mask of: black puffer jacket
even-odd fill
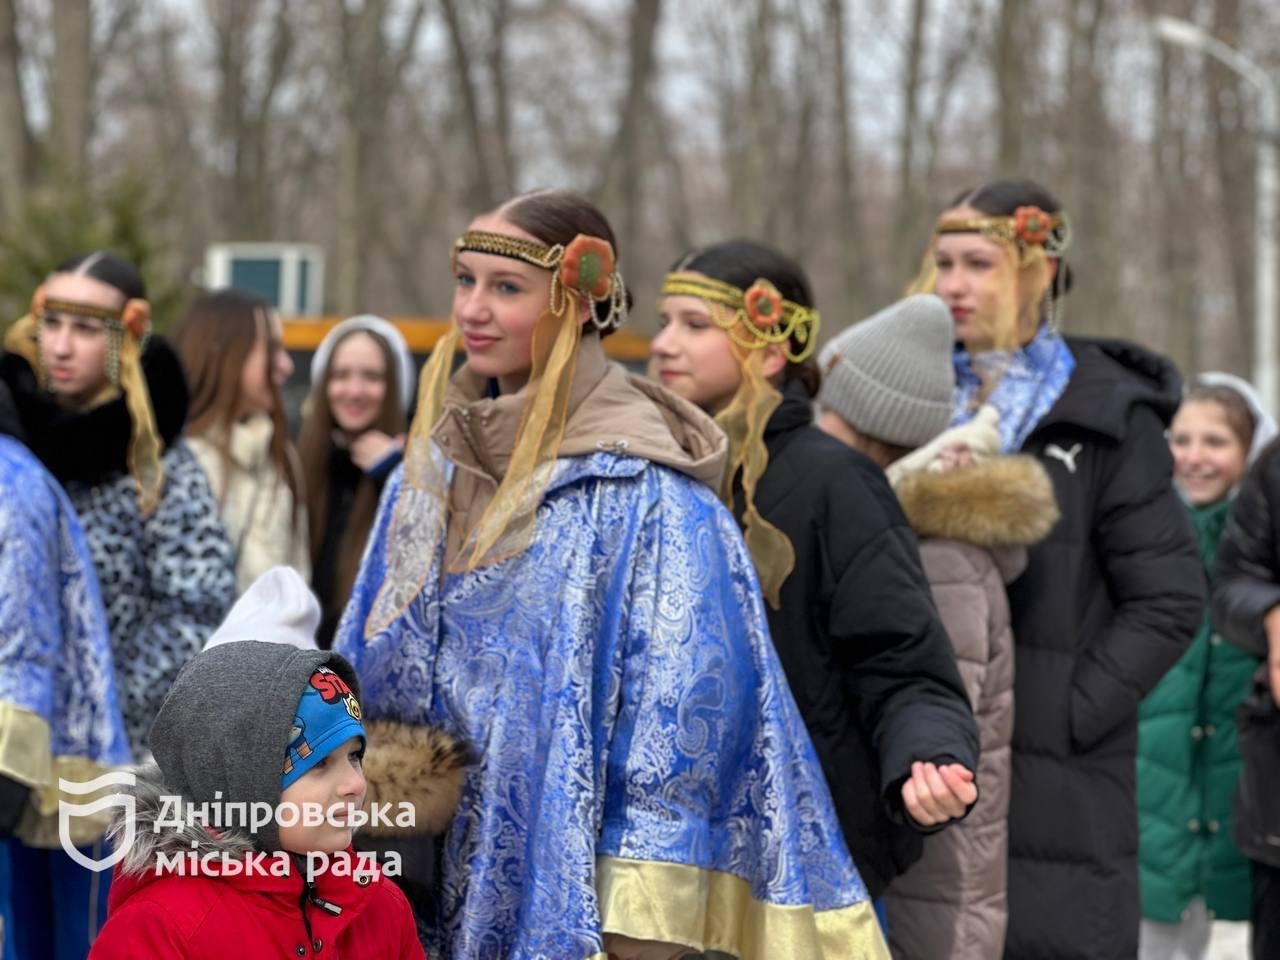
[[[922,834],[911,827],[900,796],[913,761],[958,762],[976,772],[980,738],[951,645],[932,599],[914,535],[883,472],[872,461],[812,426],[811,406],[802,385],[792,382],[766,428],[769,466],[757,487],[755,502],[761,514],[785,533],[795,549],[796,567],[781,589],[781,610],[767,609],[771,634],[830,786],[847,844],[873,898],[922,854]],[[741,520],[743,509],[740,490],[734,513]]]
[[[1265,661],[1269,649],[1263,621],[1269,611],[1280,605],[1280,443],[1274,443],[1261,456],[1241,486],[1219,548],[1213,591],[1213,616],[1215,628],[1231,642]],[[1251,859],[1280,867],[1280,715],[1263,670],[1238,712],[1239,744],[1243,768],[1235,804],[1232,840]]]
[[[1280,443],[1272,443],[1259,457],[1240,487],[1219,546],[1213,593],[1213,617],[1215,628],[1232,643],[1260,658],[1267,656],[1267,640],[1263,620],[1270,610],[1280,605]]]
[[[1136,956],[1140,913],[1137,860],[1138,830],[1135,801],[1136,710],[1138,703],[1185,651],[1200,623],[1207,597],[1204,572],[1189,516],[1171,486],[1171,457],[1163,432],[1181,400],[1181,380],[1169,361],[1135,346],[1111,341],[1069,340],[1077,365],[1063,395],[1033,431],[1022,449],[1040,459],[1053,481],[1062,518],[1047,539],[1031,549],[1027,571],[1009,590],[1016,653],[1014,754],[1010,822],[1009,924],[1005,957],[1041,960],[1128,960]]]

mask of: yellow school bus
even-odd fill
[[[324,337],[342,318],[333,316],[284,319],[284,345],[291,353],[310,354],[316,350]],[[394,317],[387,317],[403,334],[412,353],[420,360],[427,355],[448,329],[448,321],[440,318],[420,317]],[[631,331],[621,330],[604,339],[605,352],[612,358],[633,367],[645,365],[649,355],[649,338]]]

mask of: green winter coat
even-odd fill
[[[1240,769],[1236,740],[1235,710],[1246,692],[1257,661],[1213,633],[1207,610],[1202,626],[1190,649],[1141,703],[1137,763],[1141,893],[1144,917],[1159,922],[1176,923],[1194,896],[1202,896],[1213,916],[1226,920],[1249,919],[1250,885],[1248,860],[1231,844],[1232,800]],[[1231,505],[1230,500],[1207,508],[1190,508],[1199,538],[1200,553],[1210,574]]]

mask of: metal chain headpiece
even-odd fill
[[[770,345],[781,345],[789,362],[800,363],[811,355],[816,347],[820,320],[818,311],[785,299],[770,281],[760,277],[745,291],[734,285],[694,272],[675,272],[665,276],[661,296],[691,296],[729,308],[732,312],[726,315],[719,311],[712,311],[712,320],[728,334],[732,341],[745,349],[758,350]]]

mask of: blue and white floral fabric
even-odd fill
[[[606,957],[606,934],[664,942],[741,958],[887,958],[862,882],[845,847],[821,771],[771,644],[752,563],[733,518],[707,487],[672,469],[621,452],[560,459],[538,512],[535,538],[525,551],[490,567],[440,576],[444,547],[421,559],[433,572],[401,615],[366,636],[365,625],[386,571],[387,528],[402,488],[399,469],[390,480],[335,648],[350,659],[360,675],[368,715],[442,727],[466,738],[477,757],[445,844],[442,923],[437,945],[446,957],[473,960]]]
[[[1000,429],[1003,453],[1017,453],[1036,426],[1062,395],[1075,368],[1075,359],[1064,339],[1043,324],[1034,338],[1027,344],[1009,353],[990,353],[974,356],[962,347],[956,349],[953,359],[956,375],[952,427],[967,423],[975,417],[980,405],[975,400],[983,386],[992,378],[999,378],[998,385],[982,402],[995,406],[1000,412]]]
[[[52,805],[53,819],[33,841],[56,844],[56,776],[82,775],[131,761],[121,714],[106,616],[88,547],[77,517],[63,490],[25,446],[6,436],[0,436],[0,581],[4,586],[0,593],[0,773],[31,785],[37,807]]]

